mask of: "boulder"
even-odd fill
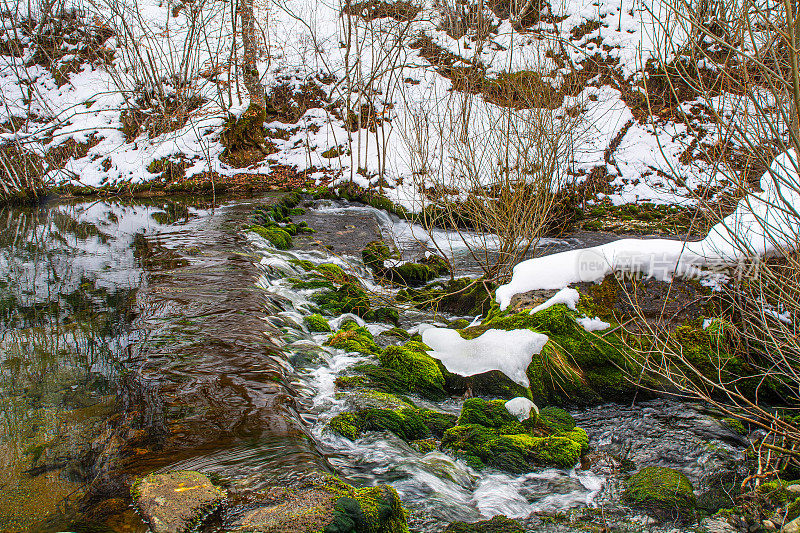
[[[180,533],[194,529],[211,512],[215,509],[226,496],[226,491],[214,485],[206,475],[192,471],[176,471],[174,472],[151,474],[137,480],[132,487],[131,491],[135,506],[149,524],[154,533]]]
[[[225,509],[223,517],[225,531],[271,533],[408,533],[406,514],[395,490],[385,484],[375,487],[355,488],[328,474],[313,474],[291,486],[269,487],[256,493],[238,495],[237,503]]]
[[[685,475],[673,469],[664,467],[645,467],[629,478],[624,494],[624,498],[633,505],[644,509],[657,518],[665,520],[687,518],[693,513],[696,506],[696,501],[691,482]]]

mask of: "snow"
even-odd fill
[[[511,282],[497,289],[496,297],[501,309],[506,309],[514,295],[537,289],[557,289],[579,282],[599,282],[608,275],[619,271],[640,274],[666,282],[675,277],[694,277],[708,280],[721,279],[723,268],[736,266],[758,257],[768,257],[781,250],[795,249],[800,241],[800,178],[798,172],[798,162],[794,150],[789,150],[776,158],[761,179],[762,192],[748,194],[740,200],[735,211],[713,227],[705,238],[695,242],[661,239],[624,239],[594,247],[569,251],[524,261],[515,266]]]
[[[538,312],[546,309],[554,305],[562,304],[566,305],[569,309],[576,310],[576,305],[580,299],[580,295],[576,289],[572,288],[564,288],[560,290],[553,296],[544,302],[531,309],[530,314],[534,314]]]
[[[487,156],[493,153],[485,148],[501,137],[496,118],[508,111],[483,100],[452,91],[452,82],[409,45],[422,35],[459,58],[454,64],[481,64],[491,77],[503,72],[534,71],[557,88],[572,70],[581,71],[586,60],[615,60],[631,90],[641,90],[642,64],[663,53],[664,34],[669,32],[673,48],[681,46],[686,33],[680,24],[664,25],[655,22],[666,12],[663,0],[564,0],[551,6],[556,22],[543,22],[524,32],[490,14],[497,31],[479,48],[468,35],[455,40],[444,31],[440,3],[423,0],[421,14],[408,24],[389,19],[365,20],[341,16],[340,4],[310,1],[255,3],[256,19],[262,23],[265,52],[258,65],[266,91],[284,83],[297,91],[306,83],[316,84],[330,101],[348,101],[357,108],[363,96],[350,87],[368,79],[378,114],[385,119],[376,130],[347,131],[340,114],[321,107],[309,109],[294,125],[277,121],[266,125],[284,133],[272,139],[277,151],[249,168],[234,169],[220,161],[220,135],[225,119],[246,109],[249,103],[238,82],[219,58],[236,57],[241,41],[232,39],[229,4],[203,3],[203,10],[179,9],[155,0],[123,0],[79,5],[87,21],[112,28],[126,26],[130,33],[111,37],[100,47],[116,54],[111,66],[84,64],[59,87],[49,69],[20,58],[0,55],[0,121],[29,114],[33,121],[14,135],[23,136],[40,153],[69,140],[92,143],[85,155],[75,155],[51,178],[94,186],[154,179],[147,169],[149,162],[166,157],[186,160],[188,177],[210,172],[220,175],[269,173],[273,165],[288,165],[314,179],[333,178],[338,183],[350,181],[369,188],[384,179],[388,198],[412,210],[421,209],[419,140],[427,153],[424,165],[437,179],[454,180],[453,163],[463,154],[457,109],[470,103],[469,142]],[[699,135],[714,139],[714,126],[661,120],[637,120],[617,89],[596,80],[549,112],[553,124],[563,124],[574,109],[582,110],[579,118],[570,123],[569,134],[575,146],[563,154],[563,178],[581,181],[598,166],[604,168],[614,190],[609,196],[615,204],[642,201],[661,203],[690,203],[692,189],[720,184],[713,169],[702,162],[684,163],[681,156]],[[205,100],[202,106],[191,113],[185,127],[159,135],[126,138],[121,131],[126,98],[141,76],[134,60],[136,49],[147,51],[160,75],[169,78],[176,65],[189,64],[190,89]],[[721,94],[711,104],[722,110],[741,109],[737,115],[748,116],[733,95]],[[345,147],[353,154],[327,158],[321,154],[334,147]],[[198,16],[203,38],[192,36],[192,16]],[[343,45],[346,27],[353,31],[351,48]],[[529,111],[515,110],[521,124],[533,115]],[[588,23],[598,26],[589,32],[574,32]],[[494,163],[490,157],[480,164],[485,171]],[[31,86],[34,98],[25,104]],[[565,53],[558,63],[552,58]]]
[[[507,411],[512,415],[516,417],[521,421],[528,419],[532,410],[534,412],[538,415],[538,408],[530,399],[522,397],[517,397],[507,401],[504,405]]]
[[[597,317],[592,318],[588,317],[579,317],[577,321],[587,332],[600,331],[610,328],[610,323],[604,321]]]
[[[429,327],[422,332],[422,341],[432,349],[428,354],[442,363],[449,372],[466,377],[497,370],[525,388],[530,386],[526,371],[532,360],[533,355],[540,353],[548,340],[548,336],[524,329],[507,331],[490,329],[478,337],[468,340],[461,337],[458,331],[445,328]]]

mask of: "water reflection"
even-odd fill
[[[174,465],[216,472],[231,477],[253,476],[276,460],[312,464],[318,460],[294,413],[292,393],[285,385],[284,364],[269,338],[262,299],[253,283],[257,274],[254,266],[244,255],[239,229],[252,207],[231,205],[213,209],[200,203],[158,200],[132,203],[103,201],[0,210],[0,510],[0,531],[53,531],[91,527],[123,531],[143,530],[143,525],[130,511],[127,493],[132,475]]]

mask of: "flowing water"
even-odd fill
[[[389,434],[371,434],[353,442],[326,431],[326,421],[345,408],[347,400],[334,393],[334,378],[362,356],[321,346],[327,336],[308,332],[302,318],[312,311],[311,290],[294,290],[287,279],[306,275],[291,259],[337,263],[378,291],[360,260],[360,249],[379,233],[410,255],[432,245],[450,254],[463,273],[479,272],[466,244],[492,245],[481,236],[437,232],[430,237],[419,228],[371,208],[324,202],[307,212],[306,220],[320,232],[283,252],[242,229],[254,207],[271,199],[212,205],[182,199],[127,203],[105,201],[56,205],[35,209],[7,208],[0,213],[0,343],[0,531],[57,531],[97,522],[115,531],[146,531],[124,496],[133,476],[164,469],[195,469],[256,489],[318,469],[332,470],[358,485],[392,483],[410,510],[412,529],[436,532],[451,520],[475,520],[499,514],[520,518],[615,502],[620,456],[635,464],[659,464],[679,468],[700,485],[742,450],[733,435],[693,406],[659,401],[629,407],[605,406],[573,413],[591,437],[596,459],[569,470],[546,468],[519,477],[488,469],[478,472],[443,452],[421,453]],[[404,311],[400,321],[405,329],[452,318]],[[583,246],[602,235],[541,242],[548,252]],[[461,402],[453,398],[436,405],[420,400],[418,405],[458,413]],[[376,336],[389,325],[365,324]]]

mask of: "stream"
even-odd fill
[[[435,247],[451,256],[459,275],[479,275],[478,263],[469,250],[479,243],[491,255],[492,239],[437,230],[432,234],[375,208],[330,201],[317,202],[301,216],[317,233],[297,239],[292,250],[279,251],[256,234],[242,231],[255,207],[276,200],[270,197],[212,205],[201,200],[98,201],[56,204],[37,208],[4,208],[0,213],[0,343],[0,531],[77,531],[80,524],[96,523],[111,531],[147,531],[124,495],[133,477],[160,470],[197,470],[255,490],[321,469],[334,472],[358,487],[386,483],[395,487],[408,511],[412,531],[437,532],[454,520],[474,521],[502,514],[536,526],[543,516],[590,508],[618,508],[623,475],[642,466],[668,466],[685,472],[701,495],[716,475],[741,459],[745,442],[698,406],[663,399],[571,411],[577,422],[589,434],[591,453],[573,469],[544,468],[519,476],[488,469],[478,471],[442,451],[420,452],[390,433],[369,433],[354,442],[326,430],[327,421],[346,408],[347,398],[337,393],[333,380],[365,356],[322,346],[329,334],[309,333],[302,319],[313,312],[312,289],[294,289],[289,279],[307,276],[295,260],[338,264],[376,293],[391,296],[394,289],[377,285],[361,260],[360,250],[380,235],[408,256]],[[616,237],[598,232],[541,241],[540,252],[549,253],[602,243]],[[401,309],[400,326],[413,333],[422,324],[444,325],[455,317]],[[400,341],[380,334],[393,326],[346,317],[328,317],[333,328],[349,318],[366,326],[382,346]],[[418,406],[458,414],[463,400],[452,398],[437,403],[413,397]]]

